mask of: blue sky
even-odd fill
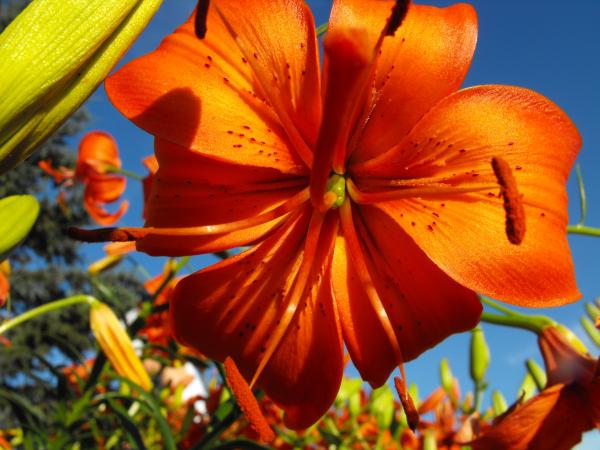
[[[598,84],[600,73],[600,56],[597,45],[600,40],[600,2],[596,0],[575,0],[569,3],[556,0],[509,0],[503,1],[473,0],[479,19],[479,36],[477,49],[465,86],[484,84],[505,84],[527,87],[543,94],[561,106],[578,126],[584,142],[579,159],[585,180],[588,199],[588,225],[600,226],[600,208],[596,207],[600,201],[600,181],[596,175],[600,169],[600,92]],[[489,325],[484,327],[493,354],[489,374],[492,387],[501,389],[510,402],[515,397],[523,375],[525,358],[531,357],[540,361],[534,336],[526,332]],[[102,88],[86,104],[93,117],[90,128],[108,130],[118,141],[125,168],[144,174],[141,159],[152,152],[152,139],[120,116],[108,102]],[[453,371],[461,378],[463,391],[470,389],[468,374],[468,336],[455,336],[406,366],[408,379],[418,383],[422,393],[429,393],[438,383],[438,360],[444,356],[449,357]],[[155,48],[162,38],[184,20],[194,7],[194,0],[165,0],[162,8],[123,61],[129,60]],[[576,236],[570,238],[579,286],[584,300],[589,301],[600,295],[598,264],[596,260],[600,252],[600,239]],[[560,308],[541,311],[580,332],[579,318],[584,312],[582,302]],[[128,225],[141,225],[141,190],[133,181],[129,190],[133,204],[122,222]],[[326,22],[331,1],[313,0],[308,2],[313,9],[317,24]],[[573,176],[569,183],[571,223],[579,219],[579,200]],[[139,258],[153,273],[159,271],[164,260],[143,256]],[[215,260],[212,256],[194,258],[193,265],[195,269]],[[600,441],[596,432],[594,437],[588,437],[584,448],[598,448]],[[449,1],[431,0],[427,3],[444,7],[453,3]],[[98,251],[90,249],[90,259],[98,255]]]

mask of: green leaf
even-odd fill
[[[40,208],[39,204],[35,197],[28,195],[16,195],[0,199],[0,261],[6,258],[12,249],[19,245],[27,236],[35,222],[38,216]]]
[[[141,435],[136,424],[130,417],[127,411],[116,402],[110,399],[107,399],[106,402],[110,408],[117,416],[122,424],[133,440],[138,450],[145,450],[146,448]]]

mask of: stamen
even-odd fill
[[[397,189],[378,192],[364,192],[360,191],[351,179],[347,179],[346,184],[349,194],[353,201],[359,204],[369,204],[393,200],[409,198],[440,197],[439,196],[457,195],[485,191],[492,189],[497,189],[497,185],[485,185],[465,186],[459,187],[441,183],[430,183],[422,186],[408,187]]]
[[[226,378],[232,392],[235,397],[240,408],[249,422],[251,427],[258,435],[260,442],[270,442],[274,440],[275,435],[261,411],[257,401],[247,383],[239,371],[233,359],[227,356],[224,363],[224,367]]]
[[[323,199],[326,191],[326,186],[332,169],[339,174],[344,174],[348,140],[361,105],[357,98],[362,98],[362,94],[368,85],[368,78],[370,71],[370,65],[373,58],[372,49],[368,44],[368,39],[365,31],[358,29],[341,29],[328,33],[324,43],[324,48],[327,58],[327,68],[324,76],[326,80],[326,90],[323,108],[323,117],[316,146],[311,177],[311,197],[313,205],[319,210],[324,211]]]
[[[87,230],[73,227],[68,229],[69,235],[75,239],[86,242],[105,242],[110,241],[117,242],[136,241],[150,235],[161,236],[203,236],[228,233],[270,222],[290,213],[309,199],[309,189],[306,188],[296,194],[284,203],[273,209],[262,214],[237,221],[227,223],[194,227],[163,228],[151,227],[138,227],[106,228],[91,230]]]
[[[314,211],[309,226],[301,265],[291,293],[288,297],[287,304],[277,326],[272,334],[262,357],[253,376],[250,386],[254,386],[271,357],[284,336],[294,316],[301,299],[305,291],[311,270],[313,269],[314,259],[318,246],[320,234],[325,216],[318,211]]]
[[[195,32],[196,36],[200,39],[204,39],[206,35],[207,29],[207,18],[210,0],[198,0],[196,11],[195,20]]]
[[[394,380],[395,386],[399,395],[400,400],[406,415],[408,424],[412,431],[415,431],[419,423],[420,419],[419,414],[409,393],[407,389],[405,380],[405,376],[403,375],[402,379],[399,377],[395,377]]]
[[[401,25],[408,11],[410,3],[410,0],[397,0],[392,10],[392,13],[388,21],[387,28],[385,34],[387,36],[393,36],[397,30]]]
[[[347,199],[340,209],[340,216],[343,233],[357,273],[366,294],[382,326],[391,346],[398,364],[400,364],[403,360],[401,349],[392,325],[369,273],[363,252],[358,239],[352,215],[351,206],[351,202]]]
[[[511,243],[517,245],[523,241],[526,229],[525,213],[521,195],[518,190],[516,181],[510,167],[506,161],[498,157],[492,158],[492,166],[494,173],[501,188],[501,194],[503,198],[506,217],[506,235]]]

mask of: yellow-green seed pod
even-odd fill
[[[586,317],[582,315],[581,319],[581,323],[584,329],[592,342],[598,347],[600,347],[600,332],[592,322]]]
[[[494,390],[492,394],[492,406],[494,414],[496,417],[504,413],[508,408],[507,402],[502,394],[499,390]]]
[[[19,245],[28,235],[38,216],[40,207],[36,198],[30,195],[16,195],[0,199],[0,261],[6,258],[12,249]]]
[[[478,326],[471,331],[470,352],[470,373],[471,377],[475,382],[476,384],[480,384],[484,381],[485,375],[490,363],[490,352],[482,328]]]
[[[22,161],[40,144],[46,139],[82,104],[103,80],[143,29],[161,4],[162,0],[35,0],[0,34],[0,97],[2,101],[0,112],[0,175]]]
[[[152,382],[141,361],[135,352],[132,341],[114,313],[110,307],[99,301],[94,301],[90,307],[90,325],[95,337],[106,356],[117,373],[122,376],[132,381],[148,391],[152,389]]]
[[[529,373],[532,377],[536,385],[537,389],[541,391],[545,388],[547,381],[547,377],[544,369],[537,363],[531,359],[526,360],[526,366]]]

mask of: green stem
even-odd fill
[[[319,37],[321,36],[327,31],[328,27],[328,22],[325,22],[317,27],[316,29],[316,33],[317,37]]]
[[[576,225],[567,225],[567,232],[571,234],[575,234],[596,237],[600,237],[600,228],[596,228],[578,224]]]
[[[106,172],[111,173],[122,175],[127,177],[138,181],[142,181],[143,177],[138,174],[131,171],[113,166],[106,166],[105,168]]]
[[[49,312],[78,304],[92,304],[98,300],[91,296],[87,295],[79,295],[57,300],[40,306],[25,312],[16,317],[5,322],[0,327],[0,335],[1,335],[13,328],[29,320]]]
[[[538,334],[545,328],[548,326],[555,325],[554,321],[546,317],[542,316],[507,315],[502,315],[483,312],[480,320],[483,322],[500,325],[519,328],[531,331]]]
[[[481,302],[491,307],[508,315],[518,315],[518,313],[509,308],[499,304],[487,298],[480,295],[479,298]]]

